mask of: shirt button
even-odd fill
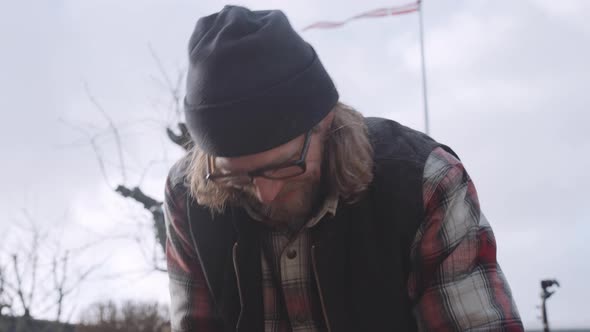
[[[289,259],[293,259],[295,258],[297,254],[296,250],[293,249],[289,249],[287,252],[287,256]]]

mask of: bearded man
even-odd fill
[[[388,119],[368,118],[341,102],[337,91],[313,48],[294,31],[282,11],[253,11],[230,5],[219,12],[199,19],[189,42],[189,66],[185,104],[186,123],[195,147],[171,169],[166,185],[167,255],[171,297],[172,331],[479,331],[523,331],[523,327],[506,279],[496,260],[496,245],[492,230],[480,210],[476,189],[454,151],[425,135]]]

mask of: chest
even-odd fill
[[[263,235],[261,243],[261,264],[262,290],[264,313],[264,331],[269,332],[295,331],[310,332],[326,331],[321,302],[316,284],[312,261],[310,236],[308,229],[304,229],[295,236],[290,237],[285,233],[270,231]]]

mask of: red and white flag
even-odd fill
[[[334,28],[339,27],[353,20],[364,18],[370,18],[390,16],[399,15],[410,13],[418,11],[420,7],[420,0],[401,6],[385,8],[381,8],[362,13],[351,17],[346,19],[342,21],[320,21],[312,24],[302,29],[304,31],[311,29],[316,29]]]

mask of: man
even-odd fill
[[[170,280],[172,329],[176,331],[484,331],[523,331],[522,325],[505,278],[496,261],[494,235],[485,217],[481,214],[474,185],[453,151],[423,134],[386,119],[367,118],[339,101],[339,95],[312,47],[299,37],[281,11],[253,11],[240,7],[228,6],[218,13],[199,19],[189,43],[189,66],[185,104],[186,123],[196,147],[173,167],[166,183],[167,255]]]

